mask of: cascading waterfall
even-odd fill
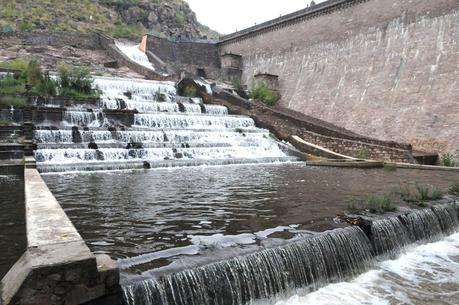
[[[190,304],[205,305],[249,304],[258,299],[264,299],[283,294],[293,293],[297,290],[308,291],[315,290],[329,283],[341,281],[346,278],[356,276],[375,264],[380,257],[400,251],[411,242],[422,241],[432,241],[457,230],[459,206],[455,203],[434,206],[428,209],[420,210],[393,217],[372,221],[369,237],[357,226],[321,233],[287,245],[175,273],[164,275],[158,278],[144,280],[123,284],[123,297],[127,305],[186,305]]]
[[[458,226],[457,206],[449,204],[434,206],[430,209],[419,210],[405,215],[378,220],[373,222],[371,228],[371,238],[374,248],[376,254],[380,255],[384,254],[395,255],[405,246],[410,243],[421,240],[428,240],[436,238],[441,235],[445,234],[450,235]]]
[[[72,110],[74,111],[63,111],[63,121],[70,126],[91,127],[100,127],[103,122],[103,116],[102,112],[96,111],[90,111],[92,112],[84,111],[78,111]]]
[[[138,45],[128,45],[122,44],[117,42],[116,45],[118,48],[132,60],[138,63],[143,66],[152,70],[156,70],[152,64],[149,60],[145,53],[140,50],[140,46]]]
[[[226,107],[215,105],[203,105],[201,99],[176,96],[174,84],[169,82],[162,82],[105,78],[95,78],[95,84],[103,93],[101,100],[101,109],[68,108],[63,113],[63,119],[58,128],[41,124],[34,132],[34,140],[38,148],[35,152],[38,168],[42,172],[52,171],[118,169],[186,165],[256,163],[297,160],[284,153],[270,136],[268,131],[256,127],[253,120],[249,117],[229,115]]]
[[[261,252],[216,263],[164,276],[157,280],[147,280],[124,286],[123,290],[125,302],[130,305],[166,304],[171,305],[211,305],[244,304],[256,299],[265,298],[294,289],[308,286],[314,288],[330,281],[336,281],[350,275],[357,274],[365,270],[368,266],[372,255],[371,245],[368,239],[361,229],[357,227],[352,227],[346,229],[330,231],[301,241],[277,248],[265,250]]]

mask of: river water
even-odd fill
[[[165,267],[181,269],[196,263],[197,256],[215,260],[227,255],[238,255],[245,250],[252,251],[279,243],[287,239],[297,238],[309,233],[343,226],[334,222],[333,218],[347,208],[348,202],[358,198],[364,198],[369,194],[382,194],[395,190],[404,185],[412,186],[416,183],[433,184],[444,191],[455,181],[459,179],[458,173],[398,169],[394,171],[379,169],[348,169],[309,167],[302,163],[283,163],[264,165],[207,166],[135,171],[95,172],[71,174],[45,174],[44,179],[92,250],[97,253],[106,253],[115,258],[119,259],[125,274],[151,274],[151,270],[164,271]]]
[[[414,245],[408,248],[399,258],[378,263],[376,268],[363,274],[351,281],[332,284],[306,295],[298,294],[275,303],[277,305],[333,305],[337,304],[344,305],[393,305],[397,304],[428,305],[438,305],[443,304],[455,305],[459,304],[459,233],[456,233],[440,241],[422,245]],[[273,299],[263,303],[273,304]]]
[[[19,258],[24,253],[26,246],[24,198],[24,186],[22,177],[9,175],[8,176],[0,175],[0,202],[1,206],[0,219],[0,247],[1,251],[0,258],[0,280],[6,274],[9,269]]]

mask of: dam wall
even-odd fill
[[[457,83],[459,76],[459,3],[455,0],[403,0],[332,0],[224,37],[219,44],[221,54],[236,54],[242,56],[242,82],[252,88],[254,75],[261,73],[268,73],[279,76],[281,99],[278,105],[334,124],[366,136],[412,144],[414,149],[442,153],[451,153],[459,160],[459,124],[457,124],[459,87]]]

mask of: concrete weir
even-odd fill
[[[105,255],[97,256],[92,253],[45,183],[36,169],[26,169],[24,171],[27,242],[27,250],[1,281],[0,289],[1,293],[0,305],[16,304],[27,305],[54,305],[63,304],[68,305],[91,304],[117,304],[119,300],[119,273],[117,263]]]

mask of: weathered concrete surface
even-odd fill
[[[0,289],[2,305],[12,304],[31,305],[77,305],[82,304],[109,296],[120,296],[119,275],[117,264],[106,257],[97,258],[89,249],[48,188],[36,169],[25,168],[24,172],[26,205],[26,219],[28,246],[24,254],[1,281]]]
[[[25,179],[26,213],[28,247],[35,247],[59,243],[68,242],[82,241],[81,237],[53,195],[51,194],[37,170],[25,169]],[[87,251],[90,253],[89,248],[86,247]]]
[[[442,153],[451,152],[459,159],[459,125],[457,121],[459,114],[458,98],[459,94],[459,6],[457,0],[376,0],[360,1],[349,1],[350,6],[302,18],[296,21],[220,43],[221,54],[231,53],[243,56],[243,79],[250,87],[254,75],[260,72],[279,75],[281,98],[280,105],[324,120],[367,136],[385,140],[392,140],[411,143],[415,149]]]

